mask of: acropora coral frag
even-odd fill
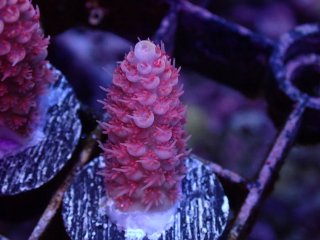
[[[179,198],[181,193],[181,181],[185,173],[184,160],[188,153],[186,149],[187,136],[184,130],[184,125],[186,121],[186,107],[180,102],[179,98],[183,93],[182,85],[178,83],[179,70],[174,65],[162,46],[156,45],[147,39],[138,42],[121,63],[115,68],[111,87],[105,90],[107,94],[105,99],[101,102],[109,117],[108,121],[100,123],[104,133],[108,135],[108,140],[100,145],[103,150],[103,155],[106,161],[106,167],[104,172],[107,194],[116,203],[116,208],[124,212],[135,211],[158,211],[167,209],[173,206]]]
[[[26,136],[30,134],[38,121],[40,113],[39,104],[40,106],[40,96],[44,93],[48,86],[53,80],[53,75],[48,68],[48,64],[45,60],[47,54],[48,38],[44,38],[44,35],[40,27],[39,18],[39,10],[33,7],[30,0],[0,0],[0,127],[14,132],[19,135]]]

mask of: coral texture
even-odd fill
[[[44,38],[39,22],[39,11],[33,7],[30,0],[0,0],[0,128],[7,129],[21,135],[25,136],[30,134],[39,117],[39,113],[40,97],[47,88],[48,84],[53,81],[53,75],[48,68],[48,63],[44,60],[47,54],[48,38]]]
[[[104,131],[108,136],[108,140],[101,145],[106,162],[105,177],[107,193],[115,202],[118,209],[123,211],[148,210],[152,211],[168,209],[175,204],[180,195],[181,181],[185,172],[184,160],[187,154],[186,147],[187,137],[184,129],[186,109],[178,98],[183,94],[182,85],[178,84],[179,69],[175,68],[165,51],[163,46],[156,45],[147,39],[137,43],[115,70],[111,87],[105,90],[108,94],[102,103],[109,116],[109,121],[100,123]]]

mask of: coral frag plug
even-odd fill
[[[64,195],[62,210],[62,215],[67,232],[71,239],[77,240],[82,239],[94,240],[111,239],[145,239],[154,240],[165,239],[169,240],[188,239],[219,239],[227,223],[229,208],[228,200],[218,179],[207,164],[199,158],[191,154],[186,145],[188,137],[184,129],[186,118],[186,107],[181,103],[179,98],[183,93],[182,87],[178,80],[179,72],[165,52],[164,47],[155,44],[147,39],[138,42],[119,64],[114,71],[113,82],[108,89],[103,88],[107,93],[105,99],[100,101],[106,111],[107,120],[99,122],[103,133],[107,135],[107,141],[99,143],[103,154],[94,159],[79,172]]]

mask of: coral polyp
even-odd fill
[[[117,208],[122,211],[155,211],[168,209],[176,203],[180,195],[181,181],[185,173],[184,160],[188,153],[186,146],[187,137],[184,129],[186,109],[179,98],[183,93],[182,87],[178,82],[179,70],[174,65],[162,46],[157,45],[149,40],[144,40],[138,42],[121,63],[115,69],[111,87],[106,90],[107,94],[105,99],[101,101],[109,117],[108,122],[100,122],[103,132],[108,135],[108,141],[100,145],[106,162],[105,177],[106,187],[108,196],[112,198]]]
[[[0,129],[9,131],[21,136],[26,136],[30,135],[40,118],[40,97],[46,91],[48,84],[52,82],[54,78],[47,66],[48,64],[45,60],[47,54],[48,38],[44,38],[43,32],[40,28],[39,17],[39,10],[33,7],[30,0],[0,0]]]

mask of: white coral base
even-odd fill
[[[159,212],[143,212],[139,211],[131,212],[123,212],[116,209],[114,201],[112,199],[108,199],[106,204],[106,208],[107,214],[111,221],[116,224],[119,230],[122,229],[125,231],[125,235],[126,239],[131,240],[140,240],[147,236],[149,240],[157,239],[160,237],[164,230],[166,230],[173,226],[174,222],[174,216],[178,208],[178,203],[169,209]]]
[[[7,128],[0,126],[0,159],[14,155],[19,153],[30,147],[37,145],[38,143],[44,139],[43,126],[43,124],[36,129],[35,130],[31,136],[25,138],[20,136]]]

